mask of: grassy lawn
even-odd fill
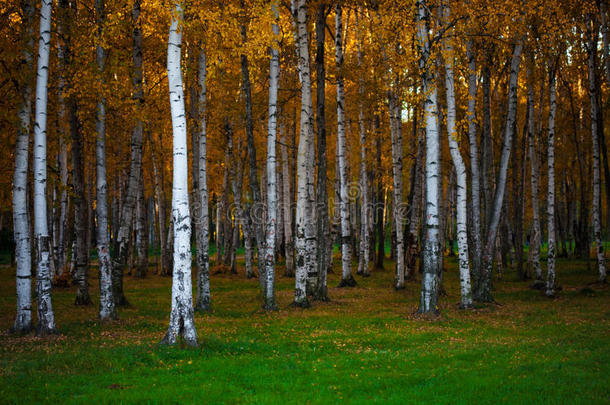
[[[119,310],[120,321],[101,325],[97,319],[97,307],[73,307],[75,289],[53,291],[56,321],[62,335],[56,338],[14,337],[4,333],[12,324],[14,315],[14,267],[0,266],[0,393],[1,403],[149,402],[154,403],[362,403],[610,403],[610,288],[586,285],[596,277],[582,262],[558,261],[558,279],[563,288],[559,298],[551,301],[528,287],[528,283],[515,281],[514,273],[506,273],[504,281],[495,281],[495,297],[501,305],[492,305],[469,311],[458,310],[459,293],[455,262],[448,259],[445,285],[448,295],[442,298],[442,316],[433,322],[412,316],[418,305],[419,282],[409,283],[405,291],[392,290],[392,264],[387,262],[385,271],[375,270],[370,278],[357,277],[358,288],[338,289],[339,269],[329,276],[331,303],[316,303],[308,310],[290,308],[294,279],[278,277],[277,299],[280,310],[269,315],[260,310],[257,280],[246,280],[240,267],[240,275],[212,275],[213,314],[196,314],[200,349],[169,348],[157,346],[168,325],[171,279],[152,275],[145,279],[126,278],[125,292],[133,307]],[[97,302],[97,271],[93,269],[91,290]]]

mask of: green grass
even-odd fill
[[[330,303],[316,303],[308,310],[290,308],[294,279],[278,277],[277,287],[278,312],[267,314],[259,309],[258,280],[246,280],[241,266],[239,275],[220,274],[211,276],[214,313],[195,316],[201,348],[193,349],[160,347],[158,343],[167,328],[171,279],[152,275],[145,279],[126,278],[126,294],[133,306],[119,311],[120,321],[101,325],[96,319],[97,307],[73,307],[74,289],[53,291],[57,324],[63,335],[57,338],[14,337],[5,333],[0,335],[0,403],[82,403],[86,402],[217,403],[402,403],[609,403],[608,376],[610,372],[610,292],[606,286],[591,286],[587,294],[580,291],[596,278],[583,262],[558,261],[558,281],[564,288],[558,300],[548,300],[508,271],[503,281],[495,281],[495,296],[500,304],[469,311],[458,311],[459,293],[455,262],[448,259],[445,285],[448,295],[441,299],[441,318],[431,321],[412,316],[418,304],[419,282],[408,283],[406,291],[392,290],[392,263],[386,262],[386,271],[374,270],[371,278],[357,278],[358,288],[337,290],[340,272],[338,268],[329,276]],[[0,330],[8,330],[14,318],[14,268],[0,267]],[[97,273],[93,270],[91,290],[97,299]]]

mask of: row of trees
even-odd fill
[[[170,327],[164,341],[172,345],[180,335],[190,344],[197,344],[192,310],[210,310],[210,239],[215,242],[218,268],[236,269],[236,248],[244,241],[246,276],[258,275],[265,309],[274,310],[275,263],[284,256],[286,275],[295,277],[294,306],[308,307],[311,299],[328,300],[327,273],[331,267],[334,241],[341,246],[341,287],[356,286],[351,263],[358,259],[357,274],[370,276],[372,266],[382,267],[388,236],[395,265],[395,289],[400,289],[420,271],[422,275],[420,313],[437,313],[445,250],[457,243],[462,308],[472,307],[474,300],[491,303],[494,264],[499,277],[511,261],[521,278],[533,278],[549,297],[556,295],[555,258],[558,254],[589,256],[590,233],[595,239],[599,281],[606,279],[602,238],[602,196],[610,218],[610,178],[604,136],[604,95],[610,83],[606,2],[529,3],[424,1],[405,4],[386,1],[249,1],[227,4],[197,0],[168,7],[156,1],[83,4],[72,0],[60,0],[53,15],[51,0],[43,0],[38,11],[32,0],[23,0],[0,9],[8,17],[3,56],[3,85],[20,103],[3,106],[3,126],[16,128],[13,215],[17,268],[17,316],[13,330],[24,333],[32,328],[31,263],[35,263],[39,334],[55,333],[50,286],[69,273],[78,287],[75,305],[89,305],[90,249],[96,243],[100,273],[100,319],[116,319],[116,306],[129,305],[122,286],[126,269],[141,278],[147,274],[149,245],[160,248],[159,273],[173,276]],[[31,126],[35,19],[40,17],[34,108]],[[547,279],[544,283],[540,261],[543,220],[547,226]],[[196,244],[197,292],[195,306],[191,294],[191,245]],[[32,171],[29,167],[30,127],[34,127]],[[166,190],[171,183],[171,216],[167,215]],[[173,166],[169,166],[169,133],[173,140]],[[524,262],[526,239],[530,248],[527,266]],[[169,92],[170,104],[160,102]],[[606,188],[602,195],[602,166]],[[169,40],[162,32],[170,25]],[[106,149],[106,133],[113,135]],[[600,48],[604,65],[597,62]]]

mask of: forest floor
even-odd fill
[[[97,320],[97,306],[73,307],[75,288],[53,290],[53,302],[60,336],[51,338],[15,337],[6,333],[13,323],[15,308],[15,268],[0,266],[0,403],[108,403],[121,402],[182,403],[402,403],[610,403],[610,287],[589,284],[596,276],[583,262],[558,260],[558,282],[564,287],[557,299],[550,300],[511,273],[494,285],[497,303],[468,311],[458,310],[459,288],[455,260],[447,258],[445,284],[448,295],[441,298],[441,316],[435,320],[425,320],[412,315],[418,306],[420,282],[409,282],[405,290],[395,291],[392,286],[392,262],[385,262],[386,270],[374,270],[370,278],[357,277],[358,287],[338,289],[340,269],[329,275],[329,303],[316,302],[307,310],[291,308],[294,279],[279,277],[277,283],[278,312],[263,313],[256,279],[246,280],[241,267],[239,275],[215,274],[211,277],[213,313],[195,315],[200,349],[170,348],[158,345],[168,326],[171,278],[149,275],[146,279],[125,278],[125,293],[132,306],[120,309],[118,322],[102,324]],[[97,269],[92,270],[91,292],[97,303]]]

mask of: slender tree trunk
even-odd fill
[[[116,305],[121,306],[128,306],[129,304],[123,292],[123,276],[129,253],[131,232],[137,196],[137,191],[141,184],[142,146],[143,124],[140,118],[136,118],[136,120],[131,139],[131,158],[129,178],[127,190],[121,211],[120,227],[114,249],[115,258],[113,265],[113,292]],[[134,0],[132,11],[133,30],[132,34],[134,71],[132,80],[134,89],[133,97],[136,102],[136,111],[140,110],[144,101],[143,92],[142,47],[142,37],[140,17],[140,0]]]
[[[181,53],[182,31],[177,28],[182,20],[182,10],[180,4],[176,2],[176,12],[173,16],[170,31],[168,43],[167,70],[170,93],[170,99],[173,133],[173,166],[172,213],[174,224],[174,262],[170,319],[168,331],[161,343],[175,346],[179,338],[183,338],[185,343],[190,346],[197,346],[197,335],[194,322],[191,277],[191,251],[190,247],[191,233],[191,223],[189,210],[188,189],[188,174],[187,131],[181,70]]]
[[[555,132],[556,96],[556,72],[557,66],[550,66],[549,73],[550,73],[549,84],[549,109],[548,136],[548,183],[547,206],[548,245],[547,264],[546,296],[551,297],[555,296],[555,245],[556,241],[555,222],[555,154],[554,146]]]
[[[426,216],[424,246],[422,261],[423,273],[419,313],[438,313],[438,308],[439,281],[438,274],[440,255],[440,241],[438,196],[440,192],[440,137],[438,125],[437,92],[435,80],[427,64],[430,56],[430,48],[429,31],[426,24],[428,18],[427,7],[424,0],[417,1],[418,8],[417,29],[420,74],[422,79],[423,92],[425,99],[424,104],[426,132]]]
[[[209,194],[207,184],[207,63],[205,49],[199,50],[198,67],[198,76],[199,94],[198,98],[199,110],[199,117],[198,154],[198,173],[194,173],[198,178],[198,201],[200,205],[198,215],[195,225],[196,229],[197,249],[196,261],[197,265],[197,297],[195,310],[201,312],[211,310],[210,278],[209,257]]]
[[[15,168],[13,182],[13,224],[15,245],[17,310],[15,320],[11,332],[18,334],[26,334],[32,330],[32,304],[31,289],[32,267],[30,217],[27,195],[30,131],[30,118],[32,107],[31,99],[32,91],[30,80],[34,73],[31,67],[33,60],[35,6],[33,0],[21,1],[21,9],[23,21],[21,34],[26,40],[26,45],[22,53],[23,63],[27,70],[26,77],[20,89],[22,98],[19,113],[15,150]]]
[[[344,93],[343,64],[342,33],[342,10],[340,5],[337,5],[335,12],[335,43],[337,72],[337,123],[338,127],[337,144],[337,155],[340,184],[340,210],[341,224],[340,228],[342,261],[342,277],[339,287],[351,287],[357,285],[351,272],[351,259],[352,259],[349,209],[348,180],[346,149]]]
[[[601,233],[600,193],[600,151],[598,125],[598,107],[596,68],[597,34],[597,25],[591,17],[594,30],[589,29],[589,37],[587,49],[588,53],[589,85],[591,109],[591,126],[593,157],[593,190],[592,211],[593,229],[596,246],[596,252],[598,265],[599,281],[606,282],[606,268]]]
[[[295,266],[294,259],[294,248],[292,212],[293,204],[293,194],[290,180],[294,178],[291,175],[290,165],[285,135],[281,133],[280,147],[282,155],[282,177],[283,183],[284,207],[284,222],[285,244],[285,251],[286,263],[285,276],[290,277],[294,277]]]
[[[96,182],[97,246],[99,261],[100,308],[99,313],[100,320],[112,320],[117,318],[112,288],[112,264],[109,247],[107,183],[106,176],[106,150],[105,146],[106,128],[106,101],[101,90],[98,95],[97,105],[96,126]],[[96,0],[95,4],[98,29],[97,36],[100,41],[96,47],[96,60],[98,67],[98,88],[103,89],[104,83],[105,59],[105,50],[100,43],[103,36],[103,26],[105,17],[104,0]]]
[[[491,290],[491,277],[493,266],[493,253],[495,245],[498,227],[501,215],[506,184],[507,172],[510,155],[514,134],[516,114],[517,112],[517,86],[519,67],[523,45],[523,39],[519,38],[516,43],[512,54],[508,96],[508,109],[506,121],[505,131],[503,139],[500,164],[493,203],[488,216],[490,220],[487,227],[486,242],[483,254],[481,280],[474,294],[476,300],[487,302],[493,301]]]
[[[482,236],[481,221],[481,203],[480,199],[481,195],[480,184],[481,175],[480,170],[480,162],[478,146],[476,116],[477,83],[476,70],[476,60],[473,40],[468,40],[466,49],[468,62],[468,108],[467,113],[470,153],[471,187],[472,215],[472,228],[473,250],[472,254],[473,268],[472,270],[475,286],[478,285],[481,273]]]
[[[371,207],[368,183],[366,133],[364,110],[364,81],[361,77],[358,82],[358,94],[359,98],[358,113],[358,119],[360,138],[360,169],[359,173],[361,198],[361,224],[360,228],[359,261],[357,274],[367,277],[371,275],[369,266],[370,262],[370,213]],[[357,47],[358,67],[362,69],[361,35],[359,21],[360,11],[356,10]]]
[[[276,142],[277,136],[277,105],[279,78],[279,54],[277,38],[279,37],[279,33],[278,18],[279,20],[278,0],[274,0],[271,5],[274,21],[272,25],[274,40],[270,50],[271,55],[270,66],[269,97],[269,111],[267,145],[267,218],[265,262],[265,299],[264,308],[267,310],[273,310],[277,309],[275,302],[274,290],[275,272],[275,253],[277,210]]]
[[[169,275],[171,272],[171,268],[167,266],[168,260],[168,253],[166,248],[167,242],[166,214],[165,201],[165,195],[157,161],[157,155],[155,150],[155,146],[149,134],[149,142],[151,146],[151,153],[153,170],[155,193],[155,197],[157,201],[159,238],[160,258],[160,262],[159,275]]]
[[[330,233],[330,219],[328,210],[327,169],[327,163],[325,113],[325,86],[326,76],[325,71],[324,52],[327,6],[325,2],[320,2],[317,9],[316,34],[316,57],[315,61],[316,71],[316,98],[317,116],[316,114],[318,155],[317,192],[317,200],[316,211],[318,211],[317,232],[317,238],[320,249],[317,249],[317,278],[313,293],[314,300],[328,301],[327,286],[327,276],[329,257],[333,253],[324,247],[332,243]]]
[[[146,206],[146,201],[144,195],[143,176],[143,172],[141,172],[140,177],[142,180],[137,192],[135,225],[137,262],[136,261],[135,277],[142,278],[146,277],[148,266],[148,252],[147,237],[146,214],[147,213]]]
[[[453,49],[450,39],[445,39],[444,44],[445,72],[445,80],[447,104],[447,131],[450,151],[456,173],[457,199],[456,203],[457,219],[458,262],[460,278],[461,299],[460,308],[468,308],[473,306],[470,278],[470,272],[468,247],[467,203],[467,180],[466,167],[459,149],[459,145],[457,141],[456,120],[455,86],[454,82],[453,65]],[[449,18],[450,12],[449,6],[444,1],[443,22],[447,22]]]
[[[384,201],[384,192],[382,175],[381,156],[381,146],[380,119],[376,114],[375,119],[376,144],[376,176],[377,186],[375,210],[375,219],[377,227],[377,250],[375,267],[378,269],[384,269],[385,247],[384,216],[384,210],[385,206]]]
[[[294,306],[309,307],[307,296],[307,280],[310,272],[315,274],[315,246],[316,242],[315,227],[312,202],[313,196],[311,195],[314,178],[313,174],[310,170],[311,148],[313,141],[313,109],[312,104],[307,21],[307,0],[296,0],[296,4],[293,4],[293,15],[296,22],[296,29],[298,60],[298,68],[301,79],[301,109],[300,132],[297,161],[297,176],[296,233],[295,249],[296,253],[296,270]]]
[[[531,190],[532,212],[532,232],[530,244],[532,272],[535,274],[536,280],[534,286],[539,286],[542,280],[542,273],[540,265],[540,254],[541,234],[539,214],[538,185],[539,179],[537,157],[536,158],[535,131],[534,101],[533,84],[533,59],[530,53],[528,60],[527,72],[528,80],[527,96],[528,122],[528,133],[529,155],[531,170]]]
[[[265,285],[261,283],[265,278],[264,271],[265,267],[264,260],[260,260],[264,254],[265,230],[263,219],[260,214],[262,212],[260,184],[258,177],[258,168],[254,138],[254,124],[252,114],[252,101],[250,77],[248,59],[246,55],[242,53],[241,58],[242,90],[245,100],[247,150],[248,154],[249,170],[249,182],[252,195],[252,204],[250,215],[252,219],[253,229],[259,256],[258,265],[261,288]],[[247,40],[246,33],[246,26],[242,24],[241,29],[242,42],[245,44]],[[240,3],[245,13],[245,4],[243,0]]]
[[[47,135],[46,131],[47,117],[47,94],[51,25],[52,0],[42,0],[40,14],[39,40],[37,70],[33,158],[34,158],[34,232],[37,270],[36,279],[36,288],[38,304],[38,324],[36,330],[36,335],[41,336],[57,333],[55,325],[51,296],[51,278],[49,266],[49,240],[47,218],[47,202],[46,198],[47,180]]]

